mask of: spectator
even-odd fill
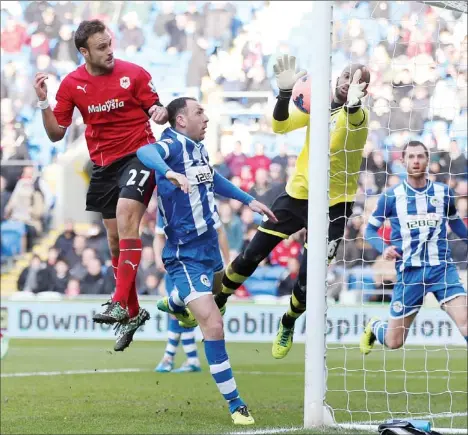
[[[7,53],[16,53],[20,52],[23,46],[26,42],[28,38],[27,33],[25,27],[17,22],[12,18],[8,18],[5,26],[1,32],[0,38],[1,44],[1,48]]]
[[[143,247],[141,261],[138,267],[137,273],[136,282],[137,289],[140,289],[144,284],[148,275],[152,275],[159,276],[156,266],[154,258],[154,252],[152,246],[146,246],[148,247]]]
[[[86,276],[90,264],[93,260],[98,258],[95,250],[91,248],[86,248],[82,251],[82,255],[79,262],[77,262],[71,267],[70,272],[71,276],[80,280],[82,280]]]
[[[187,16],[184,14],[179,14],[166,23],[165,28],[166,31],[169,36],[169,43],[167,49],[168,51],[172,52],[174,51],[179,53],[185,51],[187,47],[187,36],[185,30],[187,23]]]
[[[65,294],[68,287],[68,283],[70,278],[69,270],[68,266],[66,262],[62,260],[58,260],[55,266],[55,278],[51,287],[51,290],[63,294]]]
[[[120,29],[121,36],[121,40],[120,45],[122,50],[126,51],[128,53],[133,53],[137,51],[140,51],[145,42],[144,34],[139,21],[137,13],[135,11],[131,11],[124,15],[122,19],[123,23]]]
[[[77,264],[81,262],[81,258],[86,247],[86,238],[82,235],[76,235],[73,239],[73,249],[64,254],[64,258],[67,263],[71,269]]]
[[[228,202],[222,202],[218,207],[219,216],[226,234],[230,251],[237,255],[240,251],[242,247],[243,243],[243,226],[240,218],[235,214],[230,206]]]
[[[160,2],[161,9],[154,22],[153,30],[156,35],[160,37],[166,34],[167,28],[167,24],[171,22],[175,19],[175,15],[173,11],[173,2],[166,2]]]
[[[288,267],[288,262],[290,258],[298,258],[301,252],[302,246],[296,241],[295,241],[292,236],[287,239],[282,240],[271,252],[269,260],[272,265],[278,265],[284,267]]]
[[[86,270],[86,274],[81,281],[80,288],[81,289],[80,294],[97,295],[104,294],[104,276],[102,272],[102,264],[100,260],[96,258],[92,258],[87,264]]]
[[[140,286],[138,293],[141,295],[149,295],[154,296],[159,295],[159,291],[158,289],[160,282],[156,274],[152,273],[151,273],[145,276],[144,284],[141,288]]]
[[[41,291],[49,290],[53,287],[56,276],[56,264],[58,260],[59,256],[59,251],[54,247],[49,248],[47,260],[43,266],[43,267],[39,273],[39,281],[43,287]]]
[[[33,255],[30,265],[23,269],[18,279],[17,286],[18,290],[22,291],[26,291],[36,293],[42,290],[43,287],[39,281],[39,273],[43,268],[44,266],[41,259],[38,255]]]
[[[73,39],[73,31],[70,25],[64,24],[60,27],[58,40],[51,52],[51,58],[53,61],[53,66],[59,70],[64,71],[69,71],[74,69],[79,63],[79,57]]]
[[[233,183],[237,185],[236,186],[241,188],[243,190],[248,192],[252,187],[254,184],[254,180],[250,166],[247,166],[247,165],[242,167],[240,177],[234,177],[233,178]],[[239,183],[236,183],[234,180],[237,178],[239,179]]]
[[[216,163],[212,167],[221,175],[226,178],[231,178],[231,172],[221,151],[216,152],[216,160],[215,158]]]
[[[39,23],[36,31],[41,33],[45,36],[47,40],[55,40],[59,36],[59,32],[61,25],[59,18],[57,17],[53,8],[48,6],[41,14],[41,19]]]
[[[363,159],[363,163],[361,169],[362,171],[366,169],[374,174],[374,181],[379,193],[381,193],[387,184],[387,177],[391,174],[390,169],[387,163],[384,159],[383,154],[380,150],[375,150],[370,153],[367,158]]]
[[[110,259],[110,255],[108,245],[107,237],[105,228],[102,222],[93,222],[89,228],[86,236],[87,240],[86,246],[89,248],[94,249],[96,253],[96,256],[102,260]]]
[[[278,285],[277,297],[281,297],[286,296],[290,296],[294,285],[299,273],[300,263],[298,259],[293,257],[287,259],[287,269],[284,273]]]
[[[278,149],[278,153],[271,161],[271,165],[276,164],[280,166],[278,167],[285,168],[286,168],[288,163],[288,156],[287,154],[288,146],[286,142],[281,142]]]
[[[74,240],[76,236],[76,233],[74,229],[74,224],[73,220],[66,220],[65,225],[64,232],[59,235],[54,245],[58,250],[61,256],[66,258],[69,254],[69,253],[73,251],[74,244]]]
[[[241,172],[243,167],[247,164],[247,156],[243,153],[242,148],[242,144],[240,141],[236,141],[234,145],[234,149],[232,153],[228,154],[225,159],[225,162],[229,169],[232,176],[241,176]]]
[[[2,221],[6,220],[5,211],[6,205],[11,197],[11,193],[6,190],[7,183],[6,179],[2,176],[0,176],[0,220]]]
[[[43,226],[42,222],[45,212],[43,195],[36,190],[34,176],[34,167],[28,166],[23,169],[22,177],[17,183],[8,203],[6,204],[5,213],[6,217],[12,220],[23,222],[27,228],[27,247],[28,251],[32,249],[34,242],[37,237],[41,235]]]
[[[271,190],[275,192],[275,197],[279,195],[285,189],[286,183],[286,176],[285,169],[286,165],[282,167],[279,163],[271,162],[270,168]]]
[[[262,168],[268,171],[270,167],[271,161],[265,154],[265,146],[262,142],[255,143],[255,156],[248,158],[247,163],[250,167],[252,172],[254,178],[258,169]]]
[[[269,184],[269,174],[267,170],[263,168],[259,168],[255,174],[255,180],[254,184],[248,193],[252,196],[257,200],[267,205],[271,205],[271,198],[267,195],[270,189]]]
[[[40,0],[42,1],[34,1],[29,3],[26,8],[24,14],[25,21],[29,24],[38,25],[42,20],[42,13],[51,6],[47,1]]]
[[[68,281],[67,286],[65,290],[65,294],[69,297],[74,297],[78,296],[81,292],[80,286],[80,282],[79,280],[74,278],[70,278]]]
[[[112,264],[110,260],[109,259],[105,266],[106,269],[104,273],[104,277],[103,294],[107,294],[112,295],[115,291],[116,285],[116,281]]]
[[[461,152],[461,149],[456,140],[452,140],[450,143],[450,151],[447,160],[448,160],[447,171],[449,173],[453,176],[460,180],[468,180],[468,164],[466,156]]]

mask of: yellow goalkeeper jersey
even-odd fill
[[[359,173],[362,160],[362,152],[367,139],[369,115],[367,109],[360,108],[356,113],[349,114],[341,107],[332,111],[330,122],[330,169],[329,202],[330,206],[343,202],[350,202],[354,201],[358,186]],[[309,115],[301,112],[294,108],[285,121],[278,121],[273,118],[272,125],[274,133],[284,134],[303,127],[308,126],[304,145],[297,159],[296,166],[294,172],[288,181],[285,191],[292,197],[299,199],[308,199],[308,175],[309,141]]]

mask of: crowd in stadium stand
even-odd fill
[[[83,132],[82,121],[78,116],[63,141],[53,144],[47,138],[31,84],[32,77],[38,71],[48,72],[49,98],[52,102],[61,79],[82,62],[73,44],[73,30],[82,19],[101,18],[107,23],[115,39],[115,57],[137,62],[149,71],[160,88],[198,88],[203,102],[214,90],[237,91],[266,91],[276,95],[272,66],[277,54],[288,52],[298,57],[304,67],[314,58],[308,33],[303,30],[311,16],[310,2],[289,2],[290,16],[303,17],[299,20],[284,20],[283,2],[45,2],[2,2],[1,153],[2,175],[0,179],[2,232],[12,221],[24,224],[24,249],[30,250],[35,240],[48,231],[53,200],[46,184],[29,164],[8,166],[9,161],[32,161],[40,168],[46,167]],[[350,60],[367,64],[373,74],[367,104],[371,113],[369,138],[365,148],[360,185],[355,207],[335,263],[330,269],[331,297],[339,298],[344,269],[356,273],[355,280],[377,289],[389,287],[394,277],[393,266],[384,262],[362,238],[367,217],[374,207],[377,195],[404,178],[405,172],[399,159],[401,146],[410,138],[419,137],[431,148],[430,179],[449,183],[456,193],[459,212],[467,224],[467,47],[466,24],[456,12],[433,9],[416,2],[343,1],[335,5],[332,69],[334,78]],[[103,227],[96,224],[89,236],[74,235],[71,225],[45,259],[35,258],[19,278],[18,289],[36,292],[53,289],[66,294],[109,294],[114,286]],[[272,150],[253,129],[247,130],[245,124],[257,123],[259,132],[266,127],[263,119],[238,116],[230,120],[232,142],[223,141],[215,158],[217,170],[261,201],[269,204],[282,189],[296,159],[289,151],[302,143],[302,136],[287,137],[281,147]],[[297,274],[304,234],[300,233],[279,245],[266,265],[256,273],[259,283],[253,280],[238,292],[240,297],[260,293],[279,295],[288,294],[291,282]],[[219,203],[219,210],[234,256],[253,233],[260,220],[247,209],[232,201]],[[162,291],[162,269],[155,265],[151,247],[157,208],[152,201],[142,226],[145,247],[138,277],[139,293],[155,295]],[[458,241],[451,241],[453,256],[459,267],[466,268],[466,245]],[[251,108],[261,103],[254,99],[233,98],[227,104],[235,108]],[[351,272],[345,280],[352,286]],[[272,26],[276,19],[283,26]]]

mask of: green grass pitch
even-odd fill
[[[286,359],[277,362],[271,357],[269,344],[228,344],[228,350],[240,393],[251,409],[257,424],[245,429],[233,426],[226,406],[216,388],[202,354],[203,372],[191,374],[157,374],[152,371],[163,353],[164,343],[135,341],[123,354],[111,352],[113,344],[108,341],[74,340],[25,340],[13,339],[10,343],[10,352],[1,365],[1,434],[177,434],[280,433],[279,428],[295,428],[281,433],[353,433],[345,430],[302,430],[304,386],[304,346],[296,344]],[[328,401],[335,410],[335,417],[338,422],[383,421],[390,417],[389,409],[397,416],[407,416],[410,411],[422,417],[434,416],[435,427],[466,427],[466,413],[467,409],[466,348],[436,349],[409,348],[393,352],[377,350],[363,360],[356,348],[333,347],[328,350]],[[38,372],[55,372],[56,375],[39,375]],[[177,362],[184,359],[180,348]]]

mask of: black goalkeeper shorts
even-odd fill
[[[285,239],[303,228],[307,228],[308,218],[308,200],[304,200],[293,198],[285,192],[276,198],[271,208],[278,220],[276,224],[269,220],[262,222],[259,231]],[[328,255],[329,259],[335,258],[336,252],[343,237],[348,218],[352,215],[353,202],[335,204],[329,208],[329,223],[328,236],[329,240],[328,247]]]
[[[261,225],[258,229],[263,232],[269,234],[285,239],[289,238],[289,236],[297,232],[303,228],[307,228],[308,204],[308,200],[295,199],[285,192],[282,192],[274,201],[271,207],[272,210],[279,222],[275,223],[269,220],[263,221]]]
[[[103,219],[112,219],[116,217],[116,209],[119,198],[133,199],[147,206],[152,196],[155,186],[155,176],[154,171],[149,169],[142,164],[135,154],[131,154],[120,159],[106,166],[93,165],[91,178],[86,200],[86,210],[101,213]]]

